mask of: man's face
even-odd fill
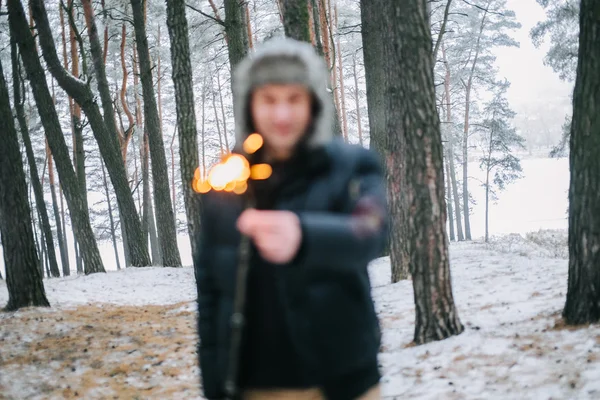
[[[275,158],[282,159],[290,157],[296,145],[304,135],[311,121],[311,114],[312,96],[305,86],[297,84],[268,84],[254,90],[251,100],[251,113],[255,129],[264,137],[266,150]]]

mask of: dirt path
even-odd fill
[[[30,309],[0,315],[0,399],[151,399],[200,398],[199,375],[196,354],[195,314],[192,302],[163,306],[118,306],[114,305],[82,306],[72,309]]]

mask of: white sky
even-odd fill
[[[501,48],[496,51],[497,59],[497,64],[500,70],[500,75],[505,77],[512,83],[507,95],[509,102],[514,110],[518,112],[526,109],[537,108],[544,100],[553,99],[558,102],[564,102],[565,106],[571,106],[569,97],[572,91],[573,83],[561,81],[558,76],[551,68],[544,65],[543,60],[548,47],[547,42],[537,50],[534,46],[529,35],[530,30],[538,22],[545,19],[545,13],[535,0],[507,0],[507,8],[514,10],[518,21],[522,24],[522,28],[511,35],[520,43],[520,48]]]

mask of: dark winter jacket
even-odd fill
[[[330,95],[326,90],[327,73],[309,45],[286,41],[257,51],[239,67],[236,75],[238,104],[237,139],[238,144],[253,130],[248,117],[246,102],[253,87],[262,83],[260,79],[277,79],[277,70],[269,69],[269,57],[284,55],[299,64],[306,74],[304,82],[313,91],[317,104],[311,131],[291,167],[287,165],[283,179],[270,187],[260,208],[293,211],[300,217],[303,241],[297,256],[290,263],[273,267],[260,258],[254,248],[250,266],[248,295],[257,296],[257,287],[264,283],[265,295],[248,299],[247,318],[256,318],[261,306],[275,303],[270,311],[272,318],[264,321],[281,327],[270,333],[275,341],[272,345],[286,353],[277,367],[285,372],[276,374],[257,362],[263,371],[254,371],[249,381],[244,381],[250,366],[242,360],[242,388],[262,380],[267,386],[272,379],[273,386],[321,386],[330,400],[352,399],[378,381],[377,357],[380,341],[380,330],[372,299],[367,265],[382,252],[387,232],[387,218],[383,172],[379,158],[369,150],[332,139]],[[213,191],[202,196],[203,211],[200,241],[194,263],[198,286],[199,334],[199,354],[204,393],[208,399],[224,398],[232,336],[231,319],[233,312],[241,236],[235,224],[245,206],[248,195],[260,195],[260,187],[251,181],[251,188],[246,196]],[[250,329],[250,341],[263,349],[269,345],[260,339],[260,329]],[[247,340],[241,355],[253,355]],[[290,77],[279,77],[285,81]]]

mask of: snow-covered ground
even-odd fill
[[[370,267],[374,293],[384,334],[381,361],[384,376],[382,380],[384,398],[448,399],[600,399],[600,327],[564,328],[559,317],[564,304],[567,282],[566,231],[545,231],[524,236],[512,235],[494,238],[490,244],[479,242],[452,244],[450,252],[454,294],[460,317],[466,328],[463,334],[444,341],[413,347],[414,313],[411,281],[390,284],[389,259],[377,259]],[[10,399],[139,397],[144,398],[199,398],[198,371],[195,361],[195,292],[193,271],[189,268],[142,268],[89,276],[46,280],[46,290],[53,308],[44,310],[31,309],[0,315],[0,393]],[[0,285],[0,306],[7,301],[6,288]]]

